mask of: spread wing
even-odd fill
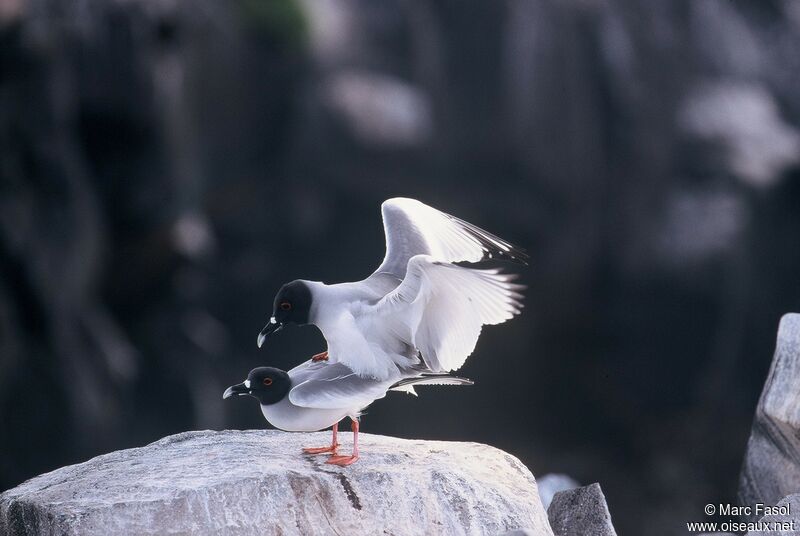
[[[502,323],[520,312],[522,286],[512,283],[513,275],[503,274],[496,270],[475,269],[442,262],[429,255],[416,255],[409,260],[406,276],[400,285],[375,305],[376,316],[391,324],[393,331],[418,348],[425,363],[434,372],[450,371],[460,368],[475,347],[483,325]]]
[[[394,381],[378,380],[358,375],[345,365],[341,363],[319,363],[310,373],[299,378],[300,382],[291,389],[288,396],[291,403],[297,406],[310,408],[329,409],[333,408],[362,409],[377,399],[383,398]]]
[[[438,261],[449,262],[457,262],[462,261],[477,262],[487,258],[505,258],[524,262],[528,257],[523,250],[504,240],[476,226],[433,208],[416,200],[407,198],[392,198],[384,202],[381,207],[386,241],[386,255],[376,273],[389,273],[401,279],[405,277],[409,260],[416,255],[427,255]]]

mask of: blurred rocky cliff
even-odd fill
[[[782,311],[800,309],[800,5],[796,1],[546,0],[471,1],[281,0],[0,0],[0,488],[96,453],[136,445],[185,429],[262,425],[257,414],[238,414],[220,404],[221,389],[260,363],[286,367],[322,349],[323,341],[311,328],[288,331],[259,353],[254,342],[279,284],[297,277],[335,281],[362,277],[383,255],[378,203],[393,194],[416,197],[527,247],[533,261],[524,274],[528,306],[520,319],[487,332],[463,372],[478,382],[471,390],[436,392],[414,401],[396,397],[372,407],[364,425],[371,431],[417,437],[486,441],[517,454],[536,473],[559,471],[602,483],[620,533],[674,534],[684,520],[700,517],[702,504],[732,497],[755,403],[769,365],[774,327]]]

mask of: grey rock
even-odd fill
[[[222,534],[495,534],[524,527],[537,536],[552,535],[533,475],[515,457],[483,444],[409,440],[366,434],[361,434],[362,459],[346,469],[323,464],[325,457],[301,455],[301,446],[323,446],[331,439],[328,433],[296,434],[273,431],[199,431],[170,436],[142,448],[117,451],[38,476],[0,495],[0,534],[91,535]]]
[[[571,490],[567,490],[556,493],[547,511],[550,524],[555,536],[616,536],[604,495],[599,484],[595,483],[590,485]]]
[[[544,508],[547,510],[554,496],[558,492],[573,489],[580,487],[580,483],[575,480],[571,477],[565,474],[549,473],[537,479],[538,491]]]
[[[739,503],[743,505],[754,505],[758,502],[773,506],[782,498],[800,490],[800,429],[800,315],[792,313],[784,316],[781,320],[778,332],[775,354],[756,412],[740,478]],[[756,519],[754,514],[750,519]]]
[[[774,507],[780,511],[765,515],[759,519],[759,526],[748,532],[746,536],[784,536],[788,534],[796,534],[800,533],[800,494],[792,494],[779,501]]]

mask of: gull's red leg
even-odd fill
[[[326,349],[326,351],[316,354],[311,358],[312,362],[325,361],[329,360],[328,359],[328,352]]]
[[[303,452],[307,454],[316,454],[327,453],[329,452],[336,456],[338,446],[339,446],[337,438],[338,432],[338,422],[332,426],[332,442],[329,447],[309,448],[304,448]]]
[[[341,456],[333,455],[325,462],[328,464],[343,466],[351,465],[359,459],[358,443],[359,423],[357,420],[352,420],[351,428],[354,434],[353,445],[353,451],[351,456]]]

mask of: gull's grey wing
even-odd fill
[[[298,371],[305,363],[289,372],[295,386],[289,391],[289,399],[292,404],[302,407],[324,409],[340,408],[353,409],[362,409],[377,399],[384,397],[389,387],[393,384],[395,380],[380,380],[359,376],[343,363],[332,363],[321,362],[312,364]]]
[[[431,256],[434,260],[446,262],[457,262],[462,261],[477,262],[487,258],[505,258],[524,262],[529,257],[523,250],[504,240],[478,227],[413,199],[403,198],[393,198],[384,202],[381,207],[386,241],[386,254],[382,263],[375,273],[389,273],[401,279],[405,277],[408,262],[412,257],[422,254]]]

